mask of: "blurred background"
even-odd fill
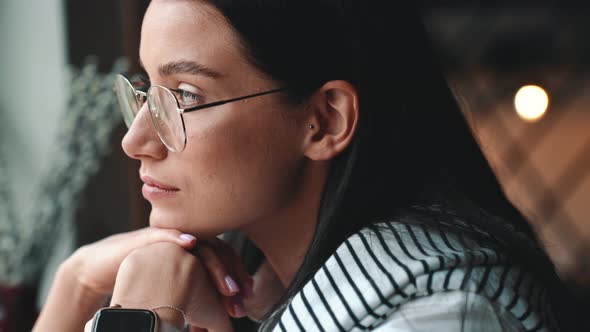
[[[56,266],[77,247],[113,233],[146,226],[149,207],[141,196],[136,163],[125,157],[120,146],[124,125],[115,107],[111,86],[113,73],[127,70],[136,72],[139,28],[148,0],[62,1],[0,0],[0,76],[3,85],[0,91],[0,332],[29,331],[38,309],[43,302]],[[420,4],[424,19],[453,90],[484,151],[510,198],[533,225],[563,276],[579,285],[589,285],[590,209],[590,102],[588,71],[590,58],[588,8],[535,1],[495,2],[494,6],[482,1],[445,1],[421,0]]]

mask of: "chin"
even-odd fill
[[[205,223],[194,220],[191,220],[189,216],[185,215],[172,214],[155,209],[152,209],[149,218],[149,223],[150,227],[153,227],[167,229],[173,229],[196,236],[197,238],[202,237],[213,237],[228,231],[228,230],[219,229],[215,222]]]

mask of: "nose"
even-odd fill
[[[138,112],[128,131],[125,135],[121,143],[124,151],[129,157],[139,160],[146,158],[156,159],[160,160],[165,158],[168,152],[166,148],[159,139],[154,127],[146,104],[145,102]]]

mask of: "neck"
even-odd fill
[[[311,243],[315,231],[322,193],[327,175],[329,165],[325,163],[311,163],[303,173],[301,184],[289,204],[264,220],[250,225],[242,230],[263,253],[284,287],[288,287],[302,263],[305,255]]]

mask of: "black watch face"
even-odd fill
[[[151,311],[138,309],[102,309],[97,315],[95,322],[94,331],[99,332],[151,332],[155,331],[156,317]]]

